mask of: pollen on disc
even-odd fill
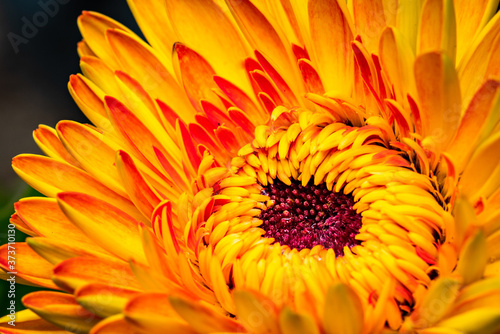
[[[337,256],[342,256],[345,245],[350,248],[361,243],[355,238],[361,227],[361,216],[353,209],[354,201],[353,196],[329,191],[324,184],[316,186],[312,185],[303,186],[296,180],[289,186],[278,180],[274,180],[274,184],[264,187],[263,194],[269,196],[273,204],[260,213],[259,217],[263,222],[260,227],[265,230],[265,237],[274,238],[276,242],[300,250],[306,248],[310,249],[317,245],[321,245],[328,249],[332,248]]]

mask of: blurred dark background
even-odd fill
[[[40,124],[54,126],[58,120],[66,119],[86,121],[73,101],[67,89],[68,75],[80,72],[76,45],[81,38],[76,21],[82,10],[94,10],[112,17],[128,26],[134,30],[138,30],[125,0],[0,0],[0,146],[0,201],[4,202],[19,189],[20,179],[11,171],[10,162],[12,157],[21,153],[38,153],[39,151],[32,138],[32,131]],[[30,22],[35,28],[35,34],[28,28]]]
[[[87,121],[72,99],[67,89],[67,84],[70,75],[80,72],[76,44],[81,40],[76,21],[79,14],[84,10],[98,11],[115,19],[137,32],[138,28],[127,5],[125,0],[0,0],[0,245],[7,243],[7,226],[9,218],[13,211],[13,203],[22,197],[36,195],[36,193],[22,182],[12,170],[10,164],[13,156],[23,153],[41,153],[32,137],[32,133],[41,123],[54,127],[59,120],[68,119],[83,122]],[[7,314],[8,299],[6,281],[0,281],[0,317]],[[21,308],[20,296],[34,289],[18,286],[16,290],[16,307]],[[18,242],[24,241],[25,235],[18,231],[16,237]]]

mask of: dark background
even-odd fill
[[[79,59],[76,48],[77,43],[81,40],[76,21],[79,14],[84,10],[98,11],[113,18],[134,30],[138,29],[125,0],[0,0],[0,245],[6,243],[8,219],[13,212],[13,203],[22,197],[36,195],[36,193],[22,182],[12,170],[10,164],[13,156],[23,153],[41,153],[32,137],[32,133],[41,123],[54,127],[59,120],[68,119],[83,122],[87,121],[71,98],[67,88],[68,76],[79,72]],[[7,285],[5,281],[0,281],[0,317],[8,313],[6,309],[9,302],[7,295]],[[18,285],[16,289],[16,307],[21,308],[20,296],[34,289]],[[26,27],[30,23],[37,23],[35,33]],[[17,232],[17,241],[23,241],[25,237],[21,232]],[[46,7],[53,12],[48,16]]]

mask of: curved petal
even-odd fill
[[[73,291],[81,287],[90,283],[100,283],[125,287],[135,289],[141,289],[142,287],[132,272],[129,265],[121,261],[98,258],[79,257],[66,260],[62,262],[53,269],[53,281],[62,288],[67,291]]]
[[[197,332],[190,327],[184,320],[180,319],[170,305],[168,295],[153,293],[143,294],[132,299],[126,306],[124,311],[125,319],[142,330],[154,334],[161,334],[166,332],[177,333],[195,334]]]
[[[53,289],[58,289],[51,280],[53,265],[47,261],[30,248],[25,242],[17,242],[14,244],[5,244],[0,247],[0,268],[6,271],[10,278],[15,275],[20,277],[34,284]]]
[[[46,157],[34,155],[26,154],[15,157],[12,164],[14,169],[22,179],[44,194],[50,197],[55,197],[59,192],[66,191],[77,191],[88,194],[119,207],[135,218],[140,220],[143,217],[129,200],[119,195],[82,170],[75,167]]]
[[[70,220],[88,236],[92,240],[112,254],[126,261],[133,258],[143,263],[147,263],[144,255],[139,234],[138,222],[124,212],[106,202],[85,194],[72,192],[58,193],[58,202],[62,210]]]
[[[64,293],[47,291],[37,291],[24,296],[22,300],[24,305],[44,319],[60,327],[76,333],[87,333],[95,324],[101,320],[99,317],[83,308],[77,303],[72,295]]]

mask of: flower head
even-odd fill
[[[31,293],[22,300],[29,310],[17,313],[25,328],[58,328],[77,333],[374,333],[497,333],[500,329],[499,231],[500,171],[500,135],[498,123],[498,68],[500,17],[494,14],[498,0],[472,5],[465,1],[431,0],[416,2],[311,0],[307,1],[194,0],[130,1],[130,6],[148,42],[142,40],[127,28],[100,13],[84,12],[77,21],[84,39],[78,46],[83,74],[72,76],[68,85],[71,95],[93,125],[62,121],[53,129],[42,125],[33,136],[47,156],[21,155],[14,158],[13,167],[23,180],[48,197],[24,198],[17,203],[11,222],[32,237],[18,247],[17,280],[57,290]],[[6,245],[1,248],[0,267],[9,272]]]

